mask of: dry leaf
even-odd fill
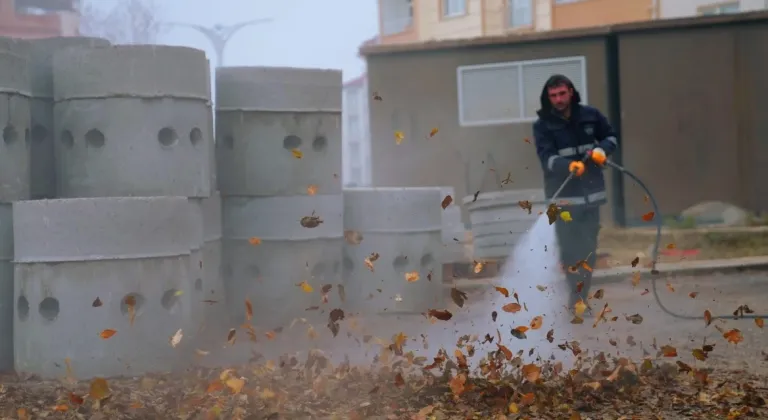
[[[170,345],[175,348],[180,342],[181,341],[183,336],[182,329],[179,329],[170,339]]]
[[[457,306],[462,307],[463,307],[465,302],[467,298],[468,297],[466,293],[455,287],[451,289],[450,295],[453,301]]]
[[[653,212],[648,212],[642,216],[642,220],[646,222],[649,222],[653,220],[655,215],[655,213]]]
[[[502,294],[503,295],[508,298],[509,297],[509,293],[508,289],[499,286],[495,286],[495,290]]]
[[[754,319],[755,324],[760,328],[762,329],[764,326],[764,319],[760,317],[758,317]]]
[[[704,313],[704,318],[706,325],[707,326],[709,326],[711,324],[712,320],[712,316],[710,311],[709,310],[705,310]]]
[[[412,271],[414,272],[408,272],[404,274],[405,280],[408,282],[415,282],[419,280],[420,278],[420,274],[416,271]]]
[[[530,324],[530,328],[533,330],[536,330],[541,328],[543,324],[543,317],[541,316],[537,316],[532,319],[532,320]]]
[[[92,306],[95,307],[101,307],[103,304],[99,297],[98,297],[93,301]]]
[[[234,378],[234,377],[226,380],[225,384],[227,385],[234,394],[236,394],[240,393],[242,389],[245,384],[244,380],[240,378]]]
[[[515,313],[519,312],[522,308],[520,304],[516,303],[512,302],[514,303],[509,303],[504,305],[502,308],[503,311],[510,313]]]
[[[446,195],[441,204],[442,209],[446,209],[453,201],[453,197],[452,199],[451,195]]]
[[[245,298],[246,317],[246,321],[251,321],[253,317],[253,309],[252,304],[249,299]]]
[[[318,189],[318,186],[314,185],[309,185],[306,190],[308,195],[312,196],[316,194]]]
[[[723,334],[724,338],[730,343],[737,344],[743,341],[744,339],[742,333],[737,329],[732,329]]]
[[[395,140],[397,145],[400,145],[404,139],[405,137],[404,133],[401,131],[395,131],[394,134]]]
[[[432,128],[429,134],[429,136],[430,138],[435,136],[439,131],[438,128],[434,127],[436,128]]]
[[[96,378],[92,380],[90,385],[89,392],[90,397],[96,400],[102,400],[106,398],[110,395],[110,390],[107,381],[103,378]]]
[[[228,331],[227,342],[229,345],[234,345],[236,341],[236,329],[232,328]]]
[[[523,375],[527,381],[534,383],[540,378],[541,372],[541,368],[534,364],[529,364],[522,366],[521,370]]]
[[[304,281],[296,285],[304,292],[307,293],[312,293],[314,289],[313,288],[312,286],[305,281]]]
[[[248,241],[250,244],[256,246],[256,245],[260,245],[262,242],[262,240],[260,238],[256,237],[250,237]]]
[[[303,154],[299,149],[295,148],[290,150],[294,158],[299,159],[303,158]]]
[[[665,345],[661,347],[661,351],[665,358],[666,357],[677,357],[677,352],[675,347],[669,345]]]
[[[433,317],[439,320],[446,321],[450,320],[453,317],[452,313],[447,310],[442,310],[430,309],[428,312],[428,316]]]
[[[105,329],[99,333],[99,336],[103,339],[108,339],[114,336],[117,332],[116,330],[110,329]]]

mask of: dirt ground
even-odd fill
[[[491,289],[467,296],[462,308],[450,301],[439,307],[452,313],[436,312],[432,316],[394,314],[372,317],[335,313],[338,332],[334,338],[335,325],[298,320],[278,332],[254,328],[255,342],[249,340],[246,327],[239,328],[240,339],[232,346],[225,330],[198,352],[197,364],[186,372],[78,382],[76,365],[54,382],[7,375],[0,383],[0,419],[515,419],[593,419],[768,418],[765,402],[768,392],[767,336],[761,319],[716,319],[718,315],[767,313],[768,274],[744,273],[735,275],[672,278],[658,281],[658,291],[664,306],[674,312],[703,318],[680,320],[657,307],[650,282],[613,284],[594,291],[582,323],[572,323],[574,316],[567,308],[540,315],[527,312],[523,298],[518,309],[513,291]],[[706,310],[714,317],[703,320]]]

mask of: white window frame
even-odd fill
[[[699,7],[699,16],[708,16],[728,14],[736,14],[742,12],[740,2],[736,1],[723,4],[705,5]],[[734,11],[727,11],[727,9],[734,6],[736,6],[738,10]],[[726,11],[723,10],[726,9]]]
[[[534,0],[525,0],[529,3],[530,18],[530,22],[518,25],[512,24],[515,16],[514,11],[514,0],[506,0],[506,28],[511,29],[528,28],[533,26],[536,18]]]
[[[548,64],[553,64],[576,61],[580,61],[583,83],[583,87],[579,92],[582,104],[588,104],[588,94],[586,56],[571,56],[546,59],[473,65],[459,66],[456,71],[457,77],[457,86],[458,110],[459,126],[464,127],[491,126],[498,125],[527,123],[535,121],[538,117],[524,117],[525,109],[524,110],[525,92],[523,72],[523,67],[527,65]],[[514,67],[518,69],[518,73],[519,109],[521,114],[519,118],[470,121],[465,120],[463,105],[463,80],[462,76],[464,72],[474,70],[501,68],[512,68]]]
[[[441,0],[442,17],[447,18],[451,18],[463,16],[467,14],[467,0]],[[455,6],[458,10],[456,11],[450,10]]]

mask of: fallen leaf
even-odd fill
[[[541,368],[534,364],[527,364],[522,366],[521,370],[523,375],[527,381],[534,383],[540,378],[541,374]]]
[[[536,330],[541,328],[543,324],[543,317],[541,316],[537,316],[532,319],[532,320],[530,324],[530,328],[533,330]]]
[[[546,213],[550,225],[554,224],[560,212],[560,208],[558,208],[556,204],[553,203],[548,206]]]
[[[404,133],[401,131],[395,131],[394,134],[395,140],[397,145],[400,145],[404,139],[405,137]]]
[[[416,271],[412,271],[414,272],[408,272],[404,274],[405,280],[410,283],[418,281],[420,278],[420,274]]]
[[[546,337],[547,341],[551,343],[554,341],[554,329],[552,329],[547,332]]]
[[[529,327],[525,326],[519,326],[515,328],[514,327],[514,331],[516,331],[520,333],[526,333],[529,329]]]
[[[71,404],[76,405],[82,405],[84,402],[84,398],[72,392],[70,392],[69,396],[69,400]]]
[[[642,216],[642,220],[646,222],[649,222],[653,220],[655,215],[655,213],[653,212],[648,212]]]
[[[248,241],[250,244],[254,246],[259,245],[263,242],[262,241],[260,238],[256,237],[250,237]]]
[[[433,317],[439,320],[446,321],[450,320],[453,317],[452,313],[447,310],[443,310],[429,309],[428,312],[428,316]]]
[[[114,336],[117,332],[116,330],[110,329],[105,329],[99,333],[99,336],[103,339],[108,339]]]
[[[667,282],[666,285],[667,289],[671,292],[675,292],[675,288],[670,284],[672,283]]]
[[[299,149],[295,148],[290,150],[294,158],[299,159],[303,158],[303,154]]]
[[[90,397],[96,400],[102,400],[106,398],[110,395],[110,390],[107,381],[103,378],[96,378],[91,381],[90,385],[89,392]]]
[[[446,209],[453,201],[453,198],[450,196],[452,195],[446,195],[442,201],[441,204],[442,209]]]
[[[692,352],[693,357],[699,361],[703,361],[707,359],[707,353],[705,352],[701,349],[694,349]]]
[[[203,357],[203,356],[207,356],[210,352],[209,351],[199,350],[201,349],[196,349],[195,352],[197,355]]]
[[[92,306],[93,307],[101,307],[103,304],[99,297],[98,297],[93,301]]]
[[[514,303],[509,303],[502,306],[502,310],[509,313],[515,313],[519,312],[522,308],[520,304],[516,303],[512,302]]]
[[[180,329],[176,331],[176,332],[170,339],[170,345],[175,348],[180,342],[181,341],[183,336],[182,329]]]
[[[239,394],[245,384],[245,382],[243,379],[237,378],[232,377],[232,378],[227,379],[225,383],[227,387],[229,387],[231,391],[235,394]]]
[[[246,317],[246,321],[251,321],[253,317],[253,309],[252,304],[249,299],[245,298]]]

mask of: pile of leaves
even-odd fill
[[[523,350],[515,354],[502,345],[482,359],[476,368],[470,369],[464,352],[473,353],[472,347],[466,345],[450,354],[443,349],[430,361],[405,351],[406,336],[399,334],[385,344],[374,365],[364,368],[353,366],[347,361],[335,365],[320,350],[311,350],[303,360],[286,354],[276,362],[255,363],[235,369],[215,370],[198,368],[176,375],[148,375],[141,378],[45,381],[6,377],[0,384],[0,418],[36,419],[42,418],[129,419],[527,419],[558,419],[741,418],[745,417],[766,418],[764,381],[743,372],[715,372],[690,366],[682,362],[666,363],[649,357],[637,362],[624,358],[610,358],[602,353],[592,357],[582,357],[572,369],[564,369],[561,362],[537,359],[527,360]],[[566,347],[575,354],[583,352],[574,342]]]

